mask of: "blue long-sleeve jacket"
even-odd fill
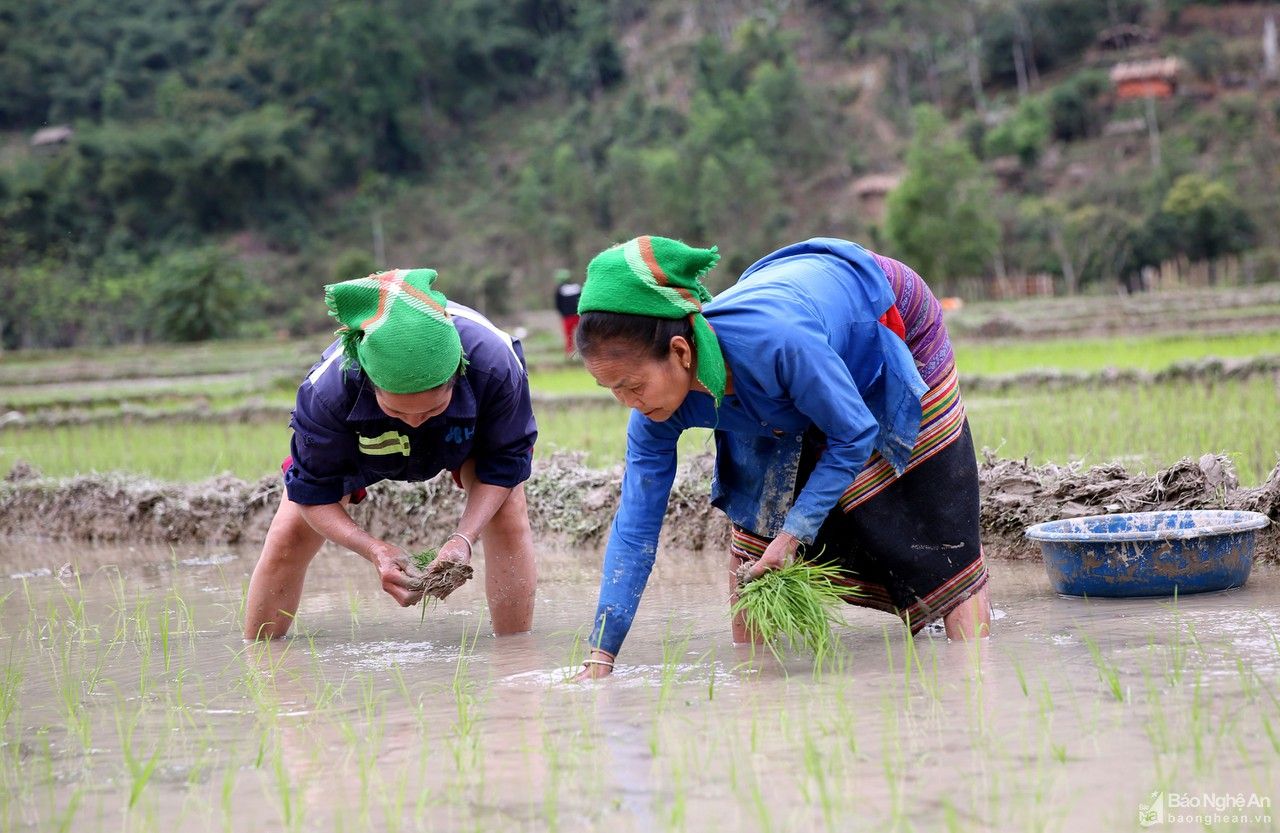
[[[818,237],[774,252],[750,267],[735,285],[706,305],[703,312],[715,332],[731,374],[733,389],[717,410],[710,395],[692,391],[671,418],[657,423],[634,411],[630,416],[621,500],[607,546],[591,645],[616,654],[629,630],[654,561],[659,534],[675,473],[677,438],[689,427],[715,428],[717,459],[711,499],[733,522],[768,538],[785,531],[810,544],[825,518],[875,450],[880,452],[900,473],[909,460],[921,419],[920,397],[928,390],[905,343],[878,321],[895,301],[887,279],[869,251],[846,241]],[[826,448],[800,494],[791,502],[803,436],[811,425],[824,432]]]

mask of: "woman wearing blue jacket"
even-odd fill
[[[584,678],[608,675],[634,617],[650,571],[675,471],[677,438],[689,427],[714,428],[717,454],[711,501],[733,521],[730,570],[750,561],[752,577],[785,564],[802,547],[850,573],[848,602],[898,614],[913,632],[941,617],[951,638],[988,635],[987,575],[979,539],[977,467],[956,377],[954,357],[938,301],[912,269],[844,240],[817,238],[778,250],[752,265],[734,286],[713,299],[699,279],[718,262],[718,253],[659,237],[641,237],[600,253],[588,267],[575,343],[590,374],[633,411],[629,423],[622,495],[610,534]],[[734,621],[735,642],[750,637],[741,621]]]

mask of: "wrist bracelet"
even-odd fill
[[[455,531],[445,541],[457,537],[464,541],[467,545],[469,554],[473,551],[474,542],[461,532]]]

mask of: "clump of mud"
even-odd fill
[[[1177,363],[1155,372],[1133,369],[1106,368],[1093,371],[1036,370],[1004,375],[964,375],[963,382],[966,391],[1004,391],[1046,388],[1054,390],[1081,386],[1100,387],[1128,387],[1177,382],[1204,384],[1233,380],[1245,381],[1258,376],[1276,376],[1280,381],[1280,356],[1261,356],[1243,359],[1226,359],[1213,357]]]
[[[1038,557],[1038,545],[1025,539],[1022,532],[1030,525],[1051,520],[1095,514],[1196,509],[1249,509],[1280,520],[1280,465],[1273,471],[1267,483],[1256,489],[1240,489],[1233,466],[1226,457],[1207,454],[1198,459],[1185,458],[1152,476],[1131,474],[1121,464],[1113,463],[1088,468],[1078,465],[1031,466],[1024,460],[1000,460],[984,449],[985,459],[980,469],[981,520],[986,548],[1011,557]],[[1262,540],[1268,542],[1274,559],[1277,534],[1274,526],[1263,531]]]
[[[278,474],[250,484],[227,476],[195,484],[173,484],[117,475],[95,475],[64,479],[38,478],[0,482],[0,534],[107,542],[232,544],[261,542],[283,490]],[[1022,535],[1028,525],[1053,519],[1114,512],[1196,509],[1241,509],[1260,512],[1280,521],[1280,465],[1261,487],[1241,489],[1228,459],[1213,455],[1185,459],[1152,475],[1133,474],[1117,463],[1098,466],[1032,466],[1024,460],[997,459],[989,451],[980,467],[981,520],[985,551],[993,558],[1037,557],[1038,549]],[[561,454],[538,460],[526,488],[531,524],[540,542],[554,541],[572,546],[598,547],[605,542],[618,498],[622,468],[590,469],[579,454]],[[370,489],[368,499],[350,511],[370,532],[409,548],[434,543],[441,529],[451,529],[462,511],[464,495],[447,475],[422,484],[380,483]],[[662,544],[685,550],[727,550],[729,523],[708,501],[713,456],[704,453],[683,464],[678,471],[663,530]],[[1273,524],[1259,534],[1259,556],[1280,562],[1280,524]]]
[[[5,477],[5,481],[14,483],[41,479],[42,474],[38,469],[24,460],[16,460]]]

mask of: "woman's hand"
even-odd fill
[[[763,554],[747,571],[747,580],[754,580],[770,570],[780,569],[792,560],[800,544],[799,539],[783,531],[769,545]]]
[[[470,542],[456,534],[447,539],[439,548],[436,559],[428,567],[427,572],[430,573],[443,568],[442,562],[453,562],[459,564],[470,564],[472,554]]]
[[[371,560],[378,572],[383,590],[393,597],[403,607],[408,607],[417,603],[423,595],[422,580],[412,570],[408,553],[399,547],[381,542],[370,549]]]
[[[593,649],[584,664],[584,669],[572,678],[570,682],[583,682],[606,677],[613,673],[614,655],[599,649]]]

